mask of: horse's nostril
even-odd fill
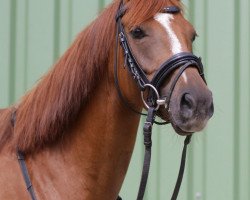
[[[181,109],[193,109],[195,103],[193,98],[190,94],[186,93],[182,96],[181,101],[181,102],[180,106],[181,104]]]
[[[214,112],[214,104],[212,102],[209,108],[209,117],[212,117]]]
[[[191,117],[193,115],[195,108],[195,101],[194,99],[190,94],[186,93],[182,96],[180,104],[180,107],[182,112],[182,116],[187,119]]]

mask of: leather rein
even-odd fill
[[[133,55],[130,47],[127,38],[122,22],[122,18],[126,11],[123,1],[121,0],[117,13],[116,18],[117,29],[116,40],[114,68],[115,84],[119,96],[126,106],[138,114],[147,116],[143,129],[145,150],[144,158],[144,162],[139,189],[137,197],[137,200],[142,200],[145,192],[149,171],[151,158],[152,139],[151,139],[153,124],[155,123],[161,125],[168,123],[160,123],[155,121],[156,112],[159,108],[159,107],[164,105],[168,109],[171,97],[176,84],[183,72],[190,66],[197,68],[201,76],[206,83],[203,72],[203,66],[200,58],[197,57],[191,53],[182,52],[175,55],[164,62],[156,73],[151,81],[149,81],[146,75]],[[124,57],[125,65],[131,74],[141,91],[142,99],[147,110],[147,114],[144,114],[135,110],[125,99],[119,86],[117,69],[118,61],[118,42],[119,41],[124,53]],[[179,172],[174,190],[172,195],[171,200],[176,200],[180,189],[185,167],[187,147],[191,140],[191,133],[185,138],[182,154]],[[26,186],[32,200],[37,200],[29,175],[25,160],[25,156],[21,151],[17,150],[17,157]],[[159,92],[159,88],[164,80],[176,69],[179,70],[170,88],[169,94],[164,97],[160,97]],[[174,14],[180,12],[179,8],[175,6],[171,6],[163,9],[164,13]],[[12,121],[13,128],[15,126],[16,116],[16,112],[12,112]],[[149,89],[149,95],[146,101],[144,98],[144,93],[146,89]],[[118,196],[117,200],[121,200],[121,197]]]

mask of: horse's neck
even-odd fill
[[[65,136],[61,143],[54,148],[50,148],[29,159],[30,170],[33,178],[35,190],[41,198],[48,199],[115,199],[120,189],[126,173],[134,146],[139,120],[139,116],[130,111],[123,105],[118,97],[114,88],[110,89],[107,82],[100,84],[94,92],[87,106],[85,106],[80,115],[78,120],[69,132]]]

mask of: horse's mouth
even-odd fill
[[[185,136],[192,134],[194,133],[192,132],[190,132],[182,130],[177,124],[173,118],[171,114],[171,112],[169,112],[164,109],[159,109],[156,114],[157,114],[158,118],[159,117],[166,122],[171,124],[173,128],[178,135]]]
[[[170,117],[170,113],[165,110],[167,109],[162,109],[160,108],[156,113],[157,116],[167,123],[171,123]]]
[[[176,123],[171,122],[171,124],[174,129],[176,133],[182,136],[185,136],[193,134],[193,132],[188,132],[181,129],[180,127],[175,124]]]

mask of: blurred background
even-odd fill
[[[199,35],[194,44],[195,55],[202,55],[209,87],[213,92],[215,107],[215,113],[204,132],[195,135],[189,148],[187,166],[183,183],[179,196],[179,200],[245,200],[250,199],[250,58],[250,0],[185,0],[185,15],[194,25]],[[6,107],[17,101],[25,92],[32,87],[66,49],[80,31],[99,14],[102,9],[112,1],[109,0],[0,0],[0,107]],[[176,135],[170,126],[162,127],[155,126],[153,133],[153,154],[148,186],[145,199],[152,200],[170,199],[174,187],[178,172],[184,138]],[[121,190],[121,196],[126,200],[135,199],[139,184],[141,173],[144,149],[142,139],[142,130],[140,126],[136,146],[126,179]]]

